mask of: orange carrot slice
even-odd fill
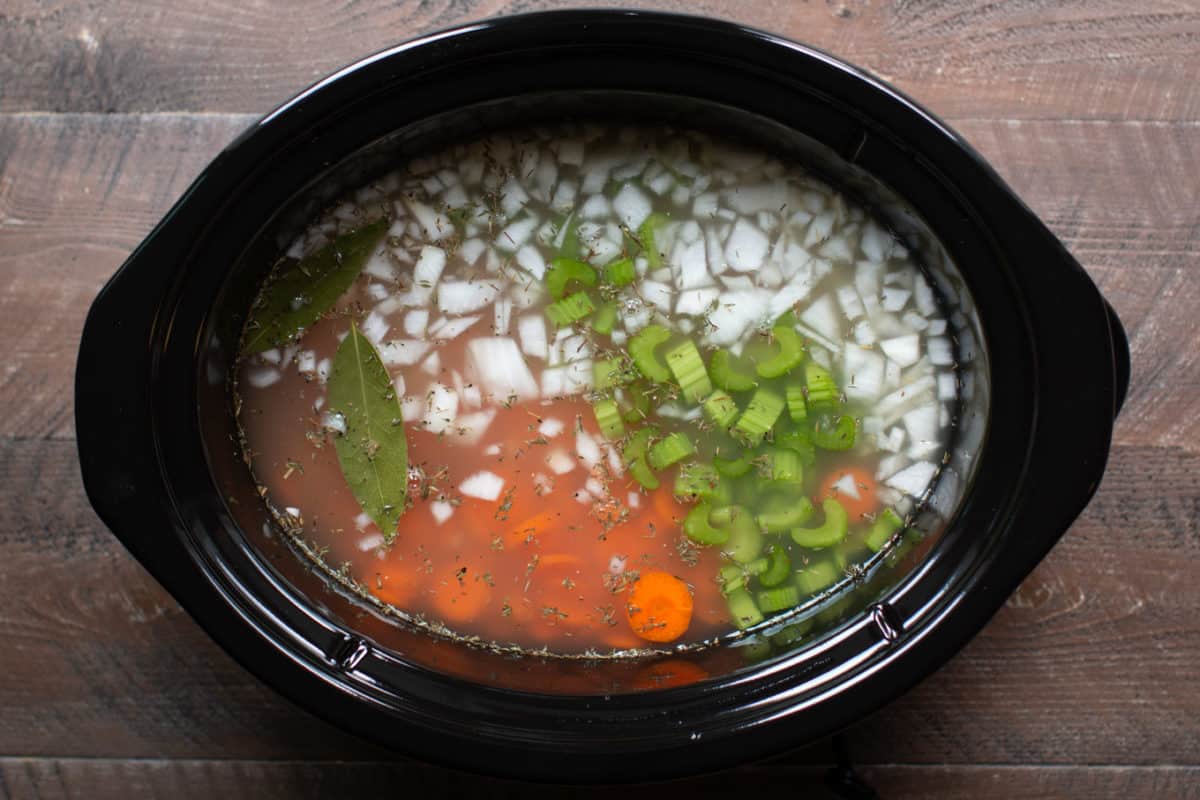
[[[693,609],[693,598],[686,583],[673,575],[660,571],[649,571],[641,574],[631,590],[625,607],[631,628],[636,635],[648,641],[657,642],[670,642],[684,635],[690,623]]]

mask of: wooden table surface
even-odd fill
[[[395,41],[467,19],[577,3],[545,0],[205,0],[76,2],[0,1],[0,505],[0,797],[366,797],[390,791],[527,796],[526,785],[489,781],[404,761],[341,733],[280,699],[221,652],[119,545],[93,514],[81,489],[72,418],[73,361],[85,311],[99,288],[214,154],[261,114],[332,69]],[[978,148],[1084,264],[1124,320],[1132,348],[1133,378],[1104,483],[1087,511],[980,635],[931,679],[841,737],[848,757],[884,797],[1200,797],[1200,201],[1200,4],[1196,0],[963,2],[948,0],[671,0],[648,5],[731,18],[815,44],[877,73],[940,114]],[[786,792],[821,775],[832,751],[826,746],[687,785],[691,793],[769,780]]]

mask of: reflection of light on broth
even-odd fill
[[[748,562],[745,595],[759,604],[811,586],[836,560],[839,572],[871,554],[863,541],[883,503],[904,515],[929,484],[943,451],[955,391],[954,354],[932,291],[902,248],[859,209],[819,181],[772,159],[693,134],[624,130],[618,133],[515,134],[447,151],[378,180],[318,219],[288,252],[298,258],[386,213],[391,221],[387,237],[332,312],[310,326],[296,343],[243,359],[240,418],[255,474],[274,509],[297,508],[304,519],[303,538],[326,550],[323,559],[385,603],[484,640],[567,653],[644,647],[625,618],[628,589],[647,570],[663,571],[687,582],[694,597],[691,621],[678,643],[695,643],[732,629],[732,616],[717,575],[730,562],[719,546],[688,545],[680,527],[694,505],[671,497],[678,465],[656,471],[662,486],[649,493],[634,481],[622,460],[623,439],[605,440],[592,409],[596,362],[628,351],[637,332],[651,322],[667,327],[672,337],[656,357],[685,340],[696,343],[706,365],[717,348],[729,351],[744,371],[770,360],[782,345],[767,340],[771,321],[793,308],[787,324],[805,340],[808,360],[829,368],[840,394],[830,412],[856,418],[855,445],[844,453],[822,449],[780,497],[841,498],[858,512],[842,542],[820,550],[799,547],[787,532],[764,534],[764,541],[789,553],[791,574],[775,587],[759,585],[763,555]],[[352,319],[376,346],[400,395],[411,471],[427,478],[400,521],[391,546],[352,495],[330,442],[341,424],[326,397],[332,358]],[[614,302],[619,313],[611,336],[591,331],[587,318],[558,332],[547,321],[546,272],[573,232],[600,279],[594,288],[577,282],[566,292],[586,291],[593,306]],[[660,433],[686,432],[701,464],[735,456],[740,447],[703,420],[699,405],[676,395],[648,413]],[[749,475],[720,481],[753,518],[762,511],[778,444],[791,429],[811,430],[784,409],[773,426],[778,442],[758,445]],[[630,287],[603,289],[604,265],[632,256],[637,276]],[[803,364],[778,378],[756,380],[781,392],[805,382]],[[628,386],[612,393],[626,411],[638,399]],[[641,247],[652,235],[664,258],[655,265]],[[743,416],[752,392],[731,393]],[[665,390],[637,384],[637,395]],[[627,434],[645,424],[629,417]],[[820,524],[820,509],[804,526]]]

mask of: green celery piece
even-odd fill
[[[703,409],[706,417],[714,424],[723,429],[727,429],[735,420],[739,412],[736,402],[723,390],[716,390],[703,401]]]
[[[848,529],[848,515],[841,503],[834,499],[826,498],[822,504],[825,518],[821,525],[811,528],[796,527],[791,532],[791,538],[798,545],[808,548],[817,549],[830,547],[842,541],[846,537]]]
[[[778,352],[768,359],[759,363],[756,367],[756,371],[759,376],[765,378],[776,378],[786,374],[800,364],[804,357],[805,351],[799,336],[793,328],[785,326],[776,326],[772,331],[772,336],[779,348]]]
[[[808,410],[827,410],[836,407],[840,402],[840,392],[830,372],[823,367],[810,360],[805,365],[805,391]]]
[[[796,423],[803,423],[807,418],[807,404],[803,387],[799,385],[788,385],[785,390],[787,409],[791,420]]]
[[[623,287],[632,283],[637,277],[636,268],[632,258],[623,258],[611,262],[604,267],[603,271],[605,282],[618,287]]]
[[[773,613],[792,608],[799,604],[801,596],[797,587],[793,585],[786,585],[760,591],[757,595],[757,604],[763,613]]]
[[[711,507],[707,502],[702,502],[691,509],[683,523],[683,531],[688,538],[700,545],[707,546],[725,544],[729,538],[729,531],[712,526],[708,518]]]
[[[639,458],[630,464],[628,469],[631,476],[641,485],[648,490],[652,491],[656,489],[660,486],[660,482],[644,459]]]
[[[729,539],[723,552],[733,560],[746,565],[755,560],[761,554],[763,547],[763,539],[754,515],[744,508],[739,506],[721,508],[710,514],[710,520],[715,524],[729,528]]]
[[[368,339],[353,325],[335,353],[328,383],[328,407],[330,412],[341,414],[347,431],[334,439],[334,445],[343,476],[363,511],[376,525],[387,543],[394,541],[398,521],[405,508],[408,485],[408,457],[400,403],[389,375],[378,353]]]
[[[727,604],[735,625],[740,629],[746,629],[763,621],[764,617],[749,592],[744,589],[737,589],[728,593],[726,597]]]
[[[857,426],[854,418],[848,415],[841,415],[836,418],[828,415],[822,415],[814,421],[812,436],[812,441],[814,445],[822,449],[834,451],[842,451],[850,449],[854,445],[856,438]]]
[[[622,421],[620,411],[615,401],[610,398],[603,398],[593,403],[593,409],[599,428],[606,439],[613,440],[617,439],[624,435],[624,425]]]
[[[278,267],[251,309],[244,346],[244,353],[257,353],[290,342],[327,312],[350,287],[382,240],[390,224],[387,219],[381,219],[339,237],[318,251],[300,260],[286,260]]]
[[[775,587],[785,582],[791,574],[791,561],[786,550],[782,546],[775,545],[768,555],[768,569],[758,576],[760,583],[765,587]]]
[[[611,335],[616,323],[618,312],[616,303],[610,301],[602,304],[593,318],[592,323],[593,330],[603,335]]]
[[[660,361],[655,352],[656,348],[671,338],[671,331],[660,325],[652,324],[647,326],[633,336],[629,343],[628,351],[636,368],[648,379],[657,383],[667,382],[671,376],[667,367]]]
[[[833,563],[825,560],[811,562],[797,573],[796,586],[804,595],[815,595],[827,589],[837,583],[841,574]]]
[[[650,466],[657,471],[672,465],[691,455],[695,452],[694,446],[688,437],[680,432],[673,432],[652,445],[648,452],[647,459]]]
[[[761,386],[755,392],[733,429],[735,434],[752,445],[761,442],[767,431],[771,429],[782,412],[785,404],[783,397],[773,390]]]
[[[715,385],[728,392],[742,392],[754,389],[757,385],[757,381],[754,376],[739,371],[734,365],[734,357],[728,350],[720,349],[712,354],[710,361],[710,376]]]
[[[639,228],[638,237],[648,264],[651,269],[657,269],[663,265],[663,254],[659,249],[657,239],[658,233],[669,220],[667,215],[655,212],[649,215]]]
[[[573,281],[588,288],[595,287],[598,281],[595,269],[589,265],[576,259],[568,258],[554,258],[546,271],[543,280],[550,294],[556,299],[562,298],[566,293],[569,284]]]
[[[712,385],[699,352],[692,341],[687,340],[665,352],[665,361],[681,388],[684,398],[693,403],[698,403],[712,392]]]
[[[891,538],[904,524],[902,519],[892,508],[888,507],[883,510],[872,523],[865,537],[864,542],[874,553],[881,550]]]
[[[752,469],[754,456],[750,449],[745,449],[737,458],[729,459],[719,456],[714,456],[713,462],[718,472],[724,476],[733,478],[740,477],[748,473]]]
[[[776,495],[767,499],[757,517],[758,524],[769,533],[781,533],[792,529],[806,522],[814,512],[814,507],[807,496],[789,492]]]
[[[677,497],[686,498],[690,497],[707,498],[717,497],[723,493],[719,491],[721,487],[720,477],[714,467],[706,464],[694,463],[689,463],[681,466],[674,485],[674,493]]]
[[[545,310],[546,315],[558,328],[570,325],[586,317],[594,311],[595,307],[591,299],[586,292],[581,291],[570,295],[547,306]]]

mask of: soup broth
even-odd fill
[[[565,655],[627,654],[643,648],[697,646],[791,611],[862,568],[874,554],[901,541],[907,521],[930,490],[944,461],[959,389],[952,341],[933,289],[905,247],[863,208],[802,168],[696,131],[598,126],[499,134],[410,162],[325,212],[288,249],[250,310],[235,390],[245,456],[269,507],[303,551],[356,591],[411,623],[498,647]]]

